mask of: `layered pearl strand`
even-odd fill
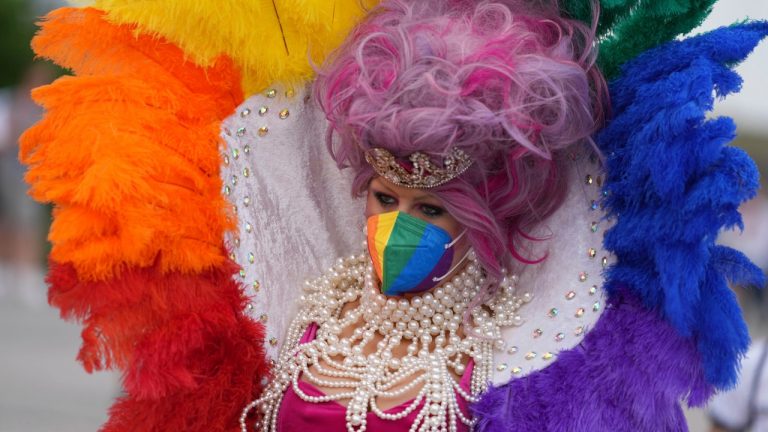
[[[530,295],[516,296],[516,276],[504,277],[500,284],[501,288],[492,301],[472,308],[469,327],[463,318],[470,304],[485,283],[484,273],[471,251],[468,266],[448,282],[425,294],[415,295],[409,299],[390,297],[381,294],[367,253],[342,259],[322,277],[306,283],[300,311],[289,328],[287,338],[273,374],[274,378],[260,397],[245,408],[240,419],[241,431],[247,432],[245,420],[248,412],[255,407],[259,407],[258,431],[276,431],[279,410],[285,390],[290,386],[298,397],[307,402],[320,403],[336,400],[349,400],[346,411],[346,424],[348,432],[364,432],[369,410],[381,419],[390,420],[402,419],[421,407],[409,431],[455,431],[458,420],[472,428],[474,420],[463,415],[456,400],[460,397],[471,403],[477,401],[492,376],[492,347],[502,345],[501,327],[523,324],[517,310],[532,299]],[[378,407],[377,398],[395,398],[412,390],[421,385],[415,398],[405,409],[395,414],[388,413]],[[301,378],[310,383],[327,388],[346,389],[339,393],[317,396],[309,396],[298,386]],[[464,390],[450,371],[460,376],[465,372],[466,357],[474,362],[469,393]],[[316,338],[311,342],[298,344],[307,328],[314,323],[318,326]],[[400,357],[393,354],[394,349],[407,343],[406,354]],[[378,334],[375,352],[365,355],[364,348],[372,344]],[[358,305],[341,313],[345,305],[357,301]]]

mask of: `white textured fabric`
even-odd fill
[[[253,96],[243,103],[234,114],[224,122],[222,135],[227,145],[222,172],[225,193],[237,209],[239,233],[228,237],[226,243],[235,260],[243,269],[240,275],[252,298],[252,316],[266,324],[266,348],[268,357],[275,360],[288,326],[296,313],[297,303],[304,281],[324,271],[338,257],[362,250],[363,201],[351,199],[351,178],[341,173],[329,155],[324,144],[326,129],[324,116],[307,97],[304,88],[289,97],[282,88]]]
[[[252,316],[266,324],[268,358],[275,360],[290,322],[295,315],[304,280],[322,273],[337,257],[361,252],[363,245],[363,202],[350,198],[351,178],[340,173],[328,154],[324,141],[327,124],[321,112],[300,92],[289,98],[282,89],[249,98],[224,124],[223,136],[227,144],[222,174],[225,184],[224,192],[237,208],[239,232],[226,240],[233,257],[243,268],[240,280],[250,289],[257,283],[259,287],[252,295]],[[599,317],[603,307],[602,259],[612,260],[602,250],[602,237],[606,224],[601,211],[591,207],[592,200],[599,200],[599,166],[584,154],[574,159],[570,174],[570,188],[565,204],[534,233],[540,237],[551,235],[549,240],[536,243],[531,256],[549,255],[544,263],[527,267],[520,275],[519,292],[532,292],[535,299],[520,311],[526,323],[519,327],[504,331],[507,344],[495,350],[493,382],[499,384],[545,367],[555,361],[557,352],[576,346]]]
[[[613,257],[602,249],[603,233],[610,225],[596,204],[599,200],[602,175],[597,160],[588,156],[588,150],[574,156],[569,173],[569,190],[564,204],[534,231],[533,236],[548,239],[533,243],[533,250],[525,255],[531,258],[548,257],[540,264],[526,266],[519,274],[518,293],[533,293],[533,300],[519,311],[525,322],[522,326],[507,328],[503,331],[506,346],[497,348],[494,354],[494,371],[493,382],[498,385],[540,369],[555,361],[559,351],[570,349],[579,343],[601,315],[604,306],[603,267],[613,262]]]

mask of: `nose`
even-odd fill
[[[414,217],[420,217],[420,215],[417,211],[417,207],[411,200],[401,198],[398,203],[398,207],[397,210],[403,213],[406,213]]]

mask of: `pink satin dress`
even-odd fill
[[[316,432],[341,432],[346,431],[346,407],[335,401],[320,403],[305,402],[294,392],[293,387],[289,385],[283,398],[278,416],[277,429],[280,432],[311,431]],[[403,419],[395,420],[386,420],[379,418],[374,412],[368,412],[366,419],[367,425],[367,430],[378,432],[407,432],[415,420],[420,410],[420,406]],[[310,383],[299,381],[298,385],[303,392],[310,396],[321,396],[326,395]],[[468,392],[473,365],[471,359],[460,382],[461,388]],[[314,340],[318,326],[313,324],[306,331],[300,342],[305,343]],[[412,403],[412,399],[384,411],[391,414],[396,414],[406,409]],[[470,418],[467,402],[461,396],[456,400],[462,413],[465,417]],[[459,421],[457,425],[457,432],[469,432],[469,427]]]

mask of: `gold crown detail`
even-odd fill
[[[429,157],[425,153],[417,152],[407,156],[412,168],[408,169],[396,159],[397,158],[388,151],[382,148],[374,148],[365,153],[366,161],[371,165],[378,175],[397,185],[412,188],[431,188],[439,186],[459,176],[471,166],[473,162],[465,152],[457,148],[453,148],[449,155],[443,159],[443,168],[439,167],[433,164]]]

